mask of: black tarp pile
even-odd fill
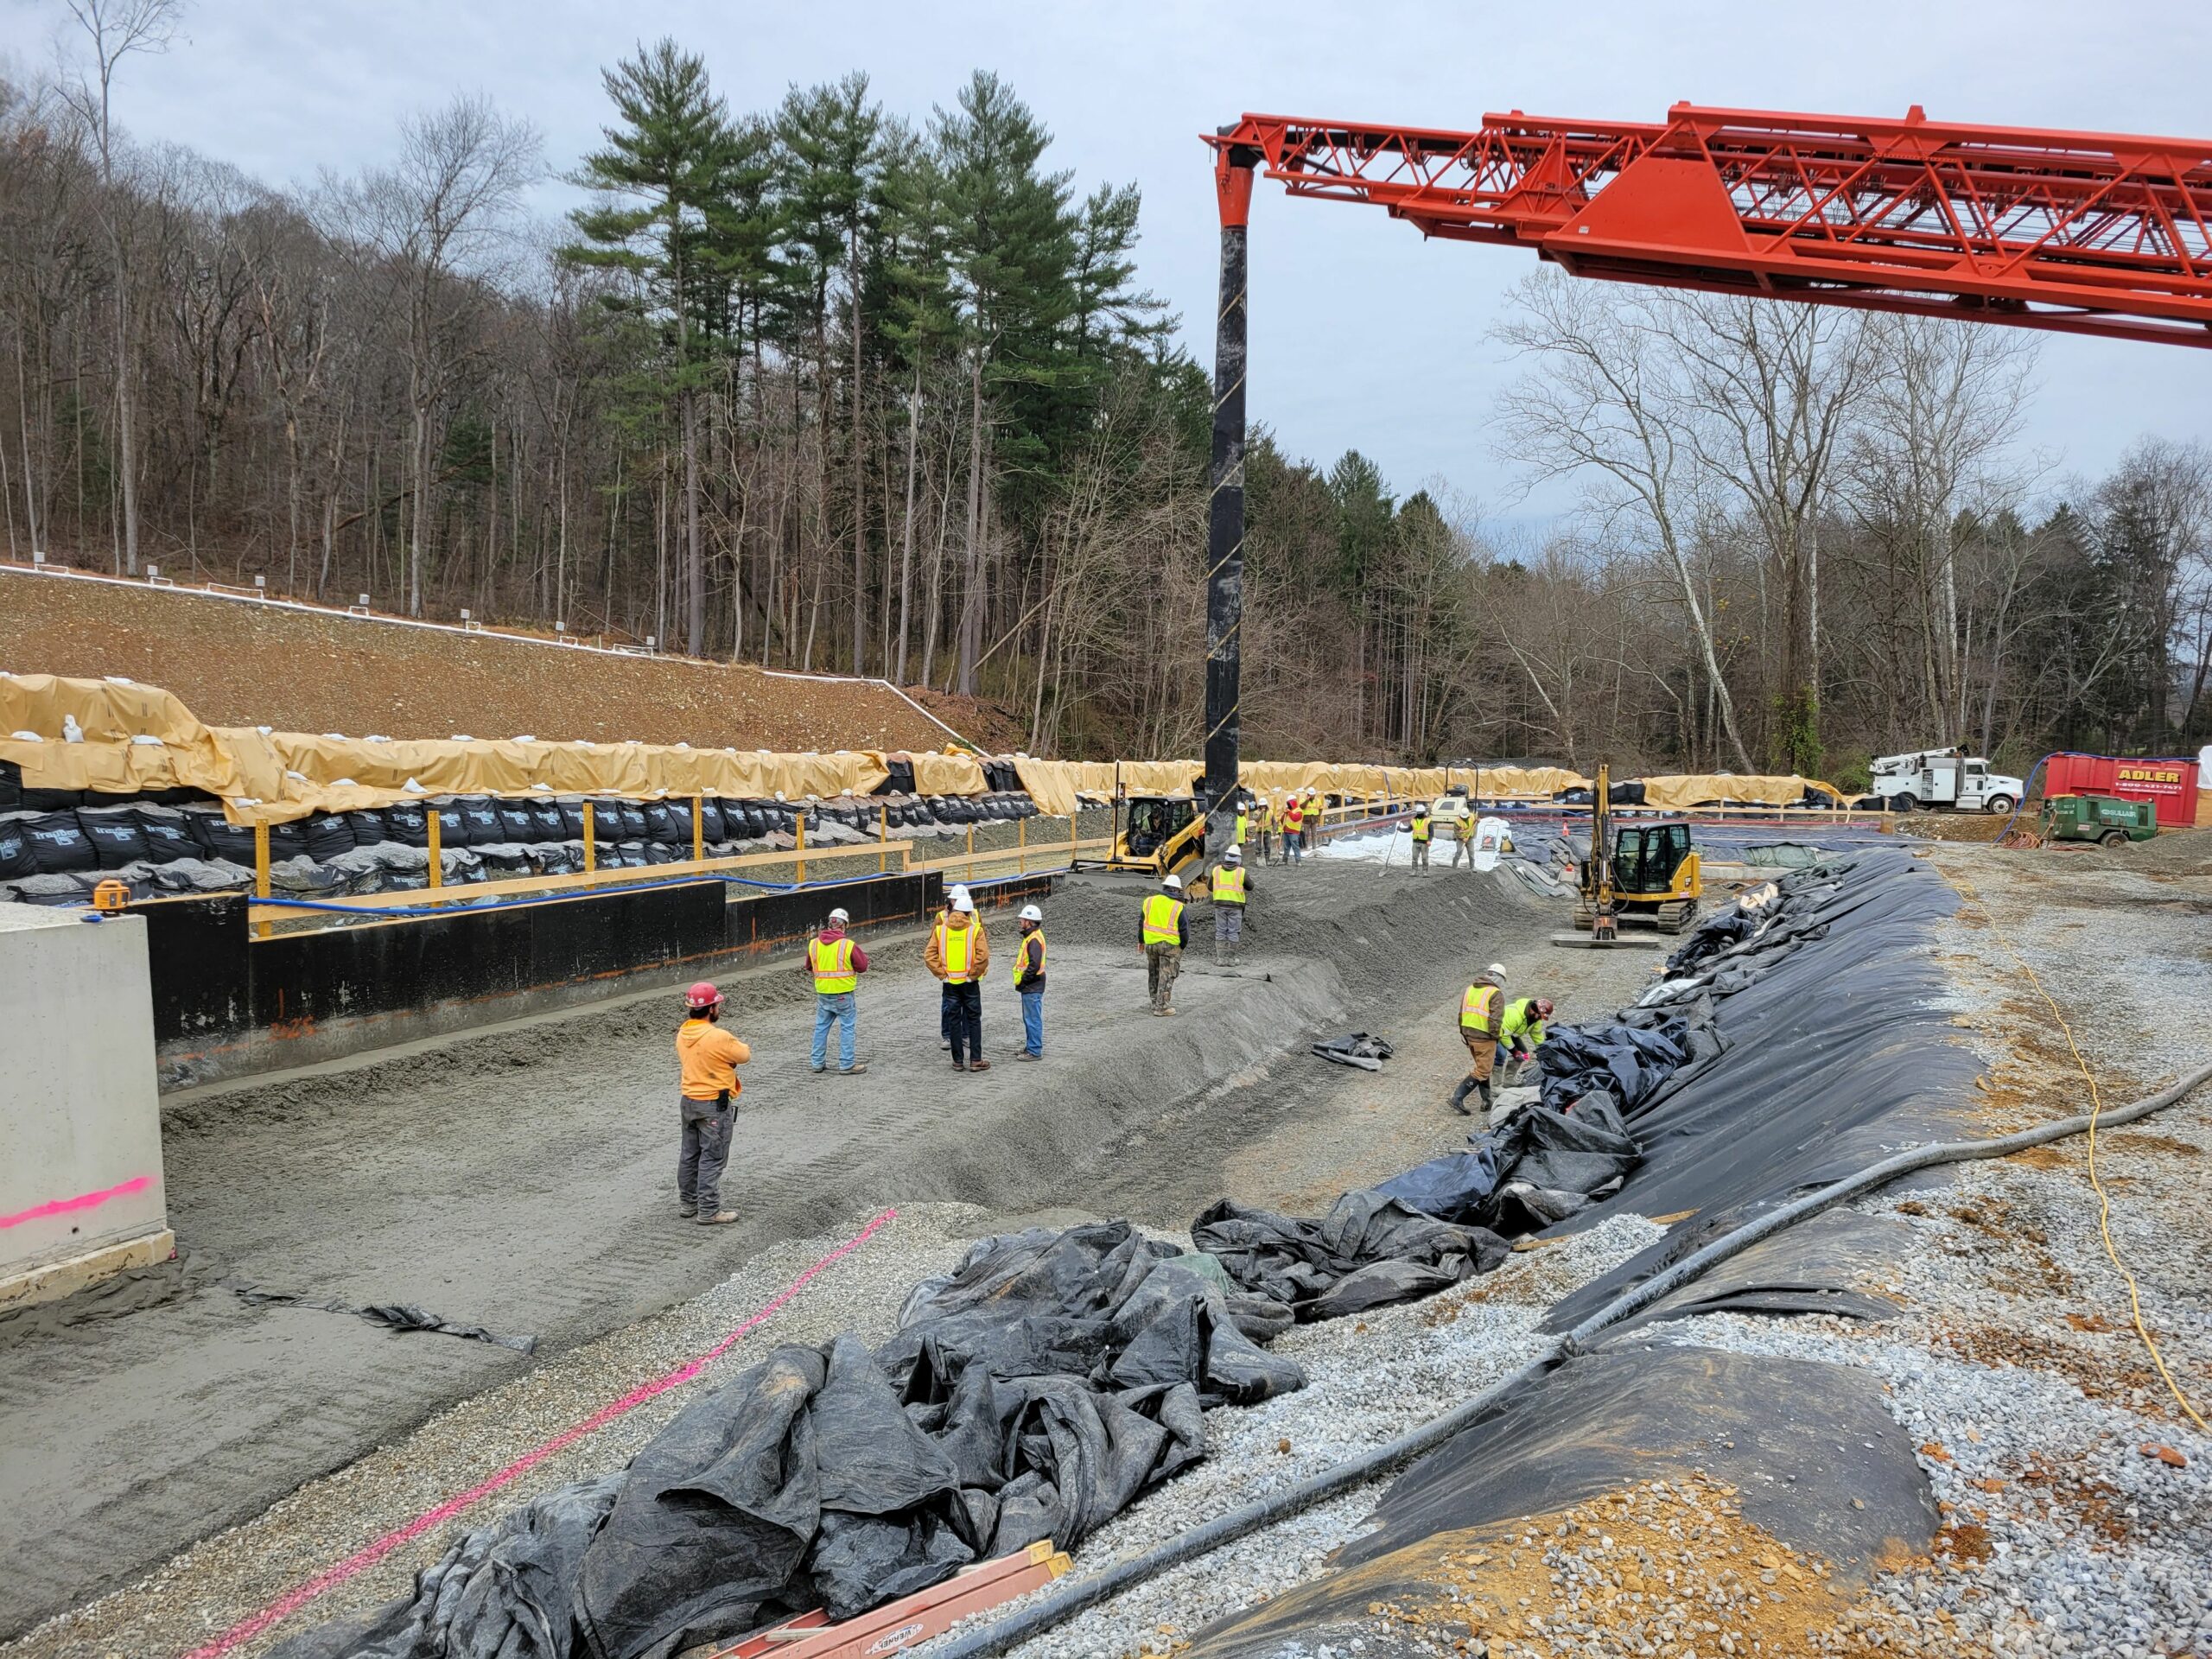
[[[1194,1245],[1218,1262],[1236,1285],[1288,1306],[1300,1321],[1335,1318],[1433,1294],[1496,1266],[1510,1249],[1505,1240],[1482,1227],[1459,1225],[1427,1215],[1377,1191],[1343,1194],[1326,1216],[1315,1219],[1287,1217],[1221,1200],[1198,1217],[1191,1229]]]
[[[1048,1536],[1071,1548],[1151,1486],[1204,1457],[1204,1407],[1255,1402],[1304,1385],[1302,1371],[1255,1345],[1290,1323],[1283,1307],[1230,1291],[1217,1266],[1113,1222],[984,1240],[952,1274],[918,1287],[902,1313],[900,1332],[874,1353],[848,1334],[819,1349],[788,1345],[693,1402],[619,1475],[562,1488],[453,1544],[407,1597],[370,1618],[309,1631],[277,1649],[283,1659],[658,1659],[817,1606],[840,1619]]]

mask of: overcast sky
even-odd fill
[[[1049,162],[1075,170],[1078,187],[1135,179],[1144,193],[1142,277],[1185,319],[1187,343],[1209,365],[1217,230],[1206,155],[1196,136],[1246,111],[1459,127],[1503,108],[1595,118],[1656,120],[1675,99],[1739,107],[1897,116],[1916,101],[1938,118],[2184,136],[2212,130],[2212,7],[2179,1],[1858,0],[1848,7],[1608,0],[1505,6],[1363,0],[1335,5],[1016,3],[603,3],[560,0],[199,0],[169,54],[127,63],[118,87],[118,117],[141,137],[184,142],[276,183],[382,160],[401,114],[477,88],[541,129],[551,165],[565,170],[595,139],[606,111],[598,72],[645,38],[667,34],[702,54],[734,111],[771,106],[787,86],[864,69],[886,106],[920,120],[979,66],[1006,77],[1057,136]],[[1252,215],[1250,410],[1291,452],[1325,461],[1352,446],[1374,455],[1400,493],[1440,480],[1471,493],[1497,518],[1535,517],[1562,503],[1556,494],[1516,504],[1514,470],[1494,455],[1485,424],[1497,390],[1520,372],[1486,334],[1533,256],[1433,243],[1372,209],[1288,200],[1263,182]],[[2139,433],[2212,438],[2212,352],[2081,340],[2046,335],[2028,440],[2073,472],[2100,472]],[[48,66],[65,15],[59,0],[0,0],[5,47],[18,67]]]

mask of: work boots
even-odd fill
[[[1492,1084],[1490,1079],[1483,1079],[1476,1086],[1481,1101],[1484,1117],[1487,1120],[1493,1108]]]
[[[1476,1080],[1470,1077],[1461,1080],[1450,1099],[1450,1105],[1453,1110],[1462,1115],[1472,1115],[1470,1108],[1465,1103],[1467,1096],[1477,1086]]]

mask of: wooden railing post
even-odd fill
[[[254,827],[255,865],[255,891],[257,897],[265,900],[270,896],[270,825],[265,822],[257,822]],[[270,938],[270,926],[264,916],[258,927],[259,938]]]
[[[595,817],[594,804],[587,798],[582,805],[583,868],[587,874],[594,873],[596,867],[595,843]]]
[[[887,804],[879,804],[879,874],[886,873],[887,867]]]
[[[806,881],[805,842],[806,817],[803,809],[796,818],[797,884],[803,887]]]
[[[692,856],[695,862],[703,861],[704,855],[703,828],[703,794],[696,794],[691,798],[693,833],[692,839]]]
[[[428,856],[428,886],[435,890],[442,887],[442,824],[439,813],[435,803],[426,804],[427,853]]]

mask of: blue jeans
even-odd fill
[[[810,1062],[816,1071],[825,1068],[828,1033],[834,1023],[839,1029],[840,1069],[849,1071],[855,1064],[857,1015],[855,994],[849,991],[832,994],[817,994],[817,1007]]]
[[[1044,1045],[1043,1013],[1044,990],[1020,992],[1026,1050],[1031,1054],[1042,1056]]]

